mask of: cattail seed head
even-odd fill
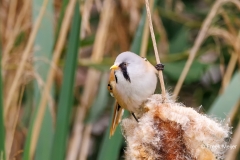
[[[215,120],[197,112],[192,108],[186,107],[182,104],[170,100],[170,96],[163,104],[162,95],[156,94],[150,97],[144,104],[144,108],[148,111],[141,116],[138,123],[133,119],[129,118],[122,121],[122,128],[127,144],[126,155],[126,159],[132,160],[137,159],[137,160],[146,159],[152,160],[159,159],[164,159],[168,160],[175,159],[181,160],[182,159],[193,159],[204,160],[221,159],[226,151],[226,147],[220,147],[225,146],[229,143],[225,140],[230,137],[230,128],[226,123]]]

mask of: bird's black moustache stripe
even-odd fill
[[[127,64],[124,62],[120,64],[119,67],[120,67],[122,72],[125,79],[131,83],[131,80],[127,71]]]
[[[115,78],[117,84],[118,82],[118,80],[116,75],[114,71],[114,74]]]

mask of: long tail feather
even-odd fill
[[[114,108],[114,114],[112,119],[112,123],[111,125],[109,138],[111,138],[115,132],[116,129],[118,125],[121,121],[123,113],[124,113],[124,109],[116,102]]]

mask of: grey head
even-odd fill
[[[145,59],[132,52],[128,51],[127,51],[118,55],[115,61],[114,65],[119,67],[120,70],[124,78],[131,83],[131,75],[134,75],[137,69],[138,71],[143,69],[145,61]]]

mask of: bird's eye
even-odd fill
[[[122,69],[127,68],[127,67],[129,63],[125,62],[123,62],[118,66]]]
[[[109,83],[108,85],[108,89],[111,91],[112,91],[112,87]]]

